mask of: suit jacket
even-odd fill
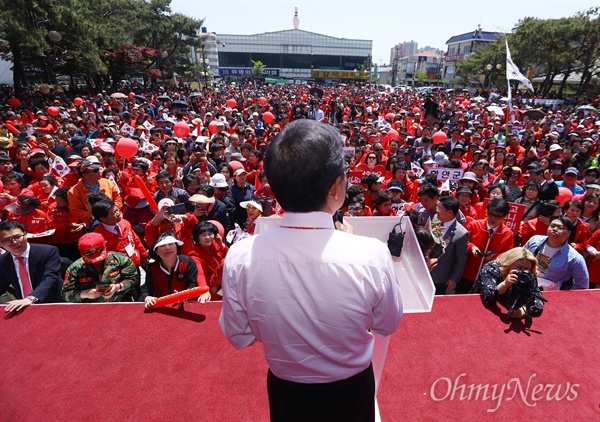
[[[39,299],[40,302],[60,302],[59,290],[62,284],[60,273],[61,263],[61,258],[57,248],[53,246],[40,244],[30,244],[29,263],[29,272],[33,290],[32,295]],[[11,284],[14,288],[17,299],[23,299],[23,295],[19,283],[13,259],[11,254],[7,252],[0,256],[0,294],[4,294],[8,289]]]
[[[468,248],[469,232],[460,224],[455,220],[446,233],[443,238],[446,244],[444,254],[439,258],[436,266],[431,271],[432,278],[435,284],[445,284],[449,279],[455,282],[459,281],[466,264],[468,255]]]
[[[559,195],[559,190],[557,184],[553,181],[549,184],[546,180],[541,186],[539,190],[538,197],[541,201],[549,200],[553,200]]]

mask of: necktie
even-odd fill
[[[494,229],[490,228],[488,232],[490,237],[494,234]]]
[[[25,263],[24,257],[17,257],[19,264],[19,276],[22,286],[22,291],[23,299],[32,294],[32,288],[31,284]]]
[[[119,225],[117,225],[119,224],[115,225],[115,228],[116,232],[120,238],[122,235],[122,231]]]

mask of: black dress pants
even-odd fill
[[[366,369],[348,379],[322,384],[305,384],[288,381],[278,378],[269,370],[267,380],[271,422],[277,422],[308,422],[333,422],[337,421],[352,422],[370,422],[375,420],[375,382],[372,365]]]

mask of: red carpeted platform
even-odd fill
[[[168,309],[144,314],[143,304],[33,306],[14,318],[0,320],[0,421],[73,420],[92,421],[125,420],[164,421],[179,420],[224,421],[267,421],[266,368],[260,344],[238,352],[223,337],[218,326],[221,303],[195,304],[186,305],[186,311]],[[477,296],[437,297],[432,313],[405,315],[399,332],[392,337],[378,398],[382,421],[515,419],[542,420],[597,420],[600,416],[600,371],[598,363],[600,291],[547,293],[549,301],[541,318],[536,319],[531,330],[527,330],[519,323],[508,323],[492,311],[484,308]]]

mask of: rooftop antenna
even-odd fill
[[[300,24],[298,14],[298,7],[295,7],[295,15],[294,13],[293,23],[294,29],[298,29]]]

